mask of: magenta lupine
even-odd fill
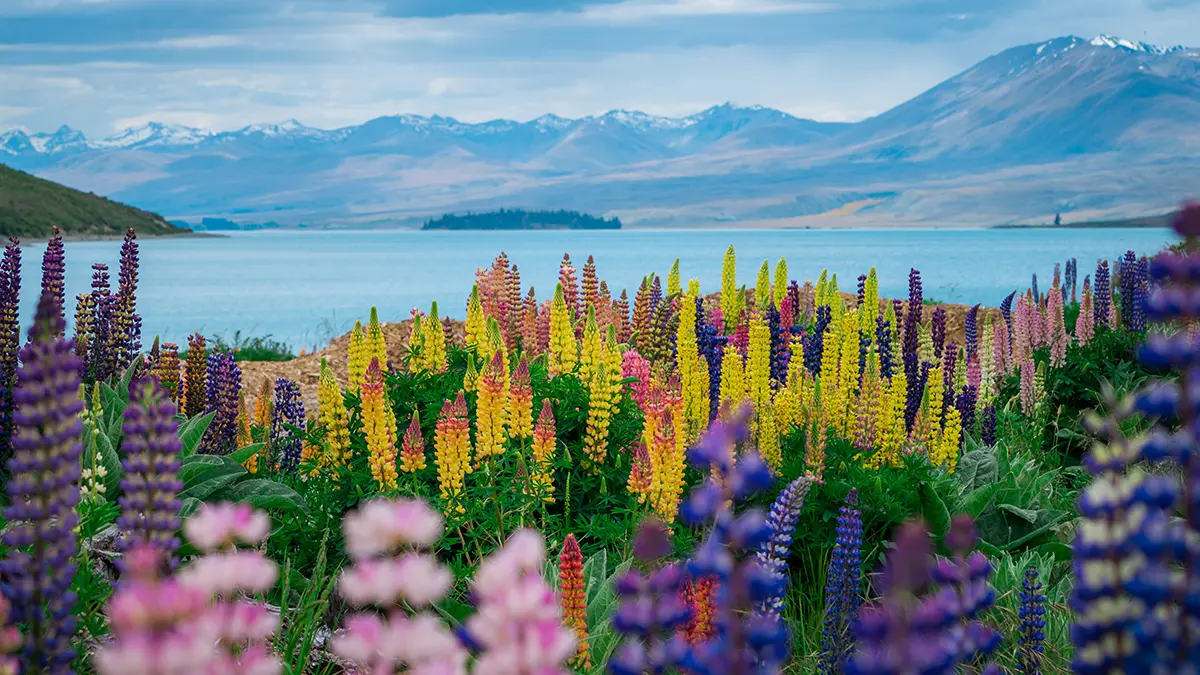
[[[121,483],[122,496],[117,500],[122,510],[117,524],[122,534],[121,547],[126,553],[144,545],[157,548],[168,567],[174,568],[174,555],[178,547],[176,533],[179,528],[180,492],[184,487],[178,477],[179,459],[182,443],[178,436],[177,407],[153,377],[131,385],[130,403],[125,410],[122,428],[123,472]]]
[[[12,455],[7,461],[11,478],[6,489],[11,503],[3,512],[9,526],[2,539],[9,552],[0,567],[5,582],[2,589],[12,605],[13,620],[27,626],[21,659],[26,672],[50,675],[66,675],[72,672],[75,596],[71,589],[76,566],[79,483],[81,474],[82,434],[79,363],[71,343],[61,337],[65,326],[53,296],[42,296],[29,335],[29,341],[20,351],[21,367],[16,377]]]
[[[428,607],[445,596],[453,581],[453,575],[429,551],[443,535],[442,517],[422,501],[406,499],[391,501],[376,498],[343,518],[343,534],[347,551],[354,564],[343,571],[339,586],[341,595],[352,605],[381,611],[352,614],[346,621],[345,632],[334,637],[332,648],[335,653],[376,674],[393,674],[398,664],[409,668],[406,672],[464,675],[467,655],[453,635]]]
[[[198,452],[215,455],[228,455],[236,449],[236,432],[239,396],[241,389],[241,371],[236,362],[232,352],[215,351],[207,356],[206,397],[205,413],[213,413],[213,418],[201,441],[201,446]]]
[[[11,239],[0,262],[0,487],[7,482],[7,469],[3,469],[12,454],[14,390],[18,366],[18,351],[20,344],[19,306],[21,275],[21,253],[17,239]]]
[[[63,241],[59,228],[55,224],[52,228],[51,236],[43,255],[42,266],[42,295],[49,293],[55,300],[62,313],[65,309],[65,255]]]
[[[650,364],[641,354],[634,350],[627,350],[622,357],[622,378],[637,378],[626,385],[631,397],[641,410],[645,412],[651,386],[651,369]]]
[[[1047,305],[1047,324],[1045,332],[1050,348],[1050,364],[1055,367],[1060,367],[1065,363],[1068,338],[1064,321],[1063,295],[1060,288],[1053,286],[1049,293]]]

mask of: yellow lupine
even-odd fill
[[[823,268],[815,285],[814,294],[814,307],[818,307],[829,304],[829,300],[827,296],[828,278],[828,270]]]
[[[468,348],[473,347],[479,349],[481,345],[487,345],[486,333],[487,327],[478,285],[474,285],[469,298],[465,326],[465,343]],[[489,355],[480,355],[490,359]]]
[[[489,317],[487,321],[488,354],[484,354],[485,360],[495,354],[500,356],[502,383],[505,393],[511,389],[511,376],[506,345],[501,333],[498,322],[495,318]],[[509,399],[505,396],[504,403],[506,416],[511,414],[511,407]]]
[[[864,284],[864,299],[859,315],[859,329],[865,333],[873,343],[876,329],[876,320],[879,315],[879,305],[878,282],[875,268],[871,266]]]
[[[845,410],[845,405],[839,405],[838,391],[839,375],[839,363],[841,348],[841,342],[840,321],[831,320],[823,337],[821,365],[819,371],[819,379],[823,418],[834,428],[840,428],[842,423],[838,413]]]
[[[544,502],[554,502],[552,473],[553,467],[553,461],[557,444],[555,422],[550,399],[543,399],[542,408],[535,428],[533,433],[531,482],[535,490]]]
[[[789,274],[786,259],[781,257],[776,265],[774,278],[773,297],[776,309],[782,307],[783,301],[787,295],[789,283]]]
[[[756,410],[763,410],[769,403],[771,394],[770,377],[770,360],[771,338],[770,330],[761,314],[757,313],[751,318],[749,329],[749,341],[747,359],[747,377],[749,398],[754,404]]]
[[[368,367],[361,386],[361,407],[363,423],[369,457],[369,464],[372,475],[381,492],[397,489],[396,454],[396,423],[393,411],[387,400],[380,365],[374,358]]]
[[[960,414],[956,407],[951,406],[946,413],[946,423],[941,436],[937,457],[931,459],[935,465],[945,467],[949,473],[953,473],[956,469],[961,437],[962,427]]]
[[[423,344],[423,354],[424,358],[423,369],[435,373],[445,372],[447,365],[447,357],[445,333],[439,317],[437,303],[433,302],[429,316],[421,323],[424,335]]]
[[[676,258],[668,272],[667,285],[667,296],[677,295],[682,293],[680,270],[680,259]]]
[[[667,407],[663,412],[654,437],[654,445],[651,456],[652,479],[649,494],[649,500],[657,516],[666,524],[671,525],[677,516],[680,499],[683,490],[685,461],[681,443],[678,442],[671,408]]]
[[[476,409],[476,456],[481,463],[504,452],[507,439],[507,419],[506,414],[507,390],[504,385],[503,362],[500,353],[496,352],[479,380],[478,395]]]
[[[780,433],[787,433],[792,427],[796,426],[799,415],[799,404],[797,391],[788,387],[784,387],[775,392],[772,407],[777,428]]]
[[[893,302],[887,302],[884,314],[884,319],[889,325],[889,331],[891,335],[891,340],[894,351],[899,343],[899,323],[898,318],[895,312],[895,307]]]
[[[841,295],[837,280],[837,275],[833,274],[830,278],[826,291],[826,297],[831,310],[831,317],[835,320],[840,320],[845,312],[845,302]]]
[[[532,437],[534,430],[532,408],[532,392],[530,378],[528,357],[522,356],[511,378],[510,393],[510,434],[513,439],[522,439]]]
[[[238,411],[236,419],[236,436],[235,443],[238,448],[243,448],[253,443],[251,428],[250,414],[246,402],[244,390],[239,390],[238,397]],[[257,453],[244,461],[243,465],[250,474],[255,474],[257,470],[258,458]]]
[[[360,391],[370,360],[364,330],[361,322],[356,322],[350,336],[348,351],[348,370],[349,380],[348,384],[350,391],[356,393]],[[381,370],[384,364],[380,364]]]
[[[422,470],[426,467],[425,446],[423,435],[421,431],[418,412],[414,410],[410,424],[404,436],[400,453],[400,470],[406,473],[411,473]]]
[[[756,282],[755,297],[756,307],[761,311],[765,310],[768,306],[772,298],[770,283],[770,268],[768,260],[764,260],[759,270]]]
[[[938,365],[930,368],[926,388],[929,398],[929,405],[931,413],[930,421],[934,427],[940,429],[943,425],[944,391],[944,380],[942,366]]]
[[[407,347],[409,368],[411,373],[423,373],[426,369],[426,360],[424,350],[425,334],[422,315],[414,312],[410,328]]]
[[[435,428],[435,460],[437,467],[440,497],[447,502],[447,510],[452,509],[462,514],[465,510],[459,501],[460,500],[465,475],[471,472],[471,446],[467,406],[464,394],[461,390],[454,401],[447,400],[443,405],[440,418]]]
[[[369,315],[369,322],[366,331],[365,337],[368,359],[377,359],[382,370],[387,370],[388,364],[388,359],[386,342],[376,307],[371,307]]]
[[[857,396],[857,388],[861,373],[860,366],[860,353],[859,335],[856,328],[858,322],[856,309],[847,312],[842,319],[842,344],[839,367],[839,404],[843,406],[837,415],[841,425],[836,428],[844,438],[848,438],[853,428],[854,419],[852,405]]]
[[[686,295],[681,300],[679,312],[679,323],[676,336],[677,363],[684,408],[683,420],[679,420],[679,429],[689,443],[697,440],[707,426],[709,407],[707,384],[700,371],[701,365],[695,330],[696,318],[696,300],[694,296]]]
[[[928,455],[933,446],[940,442],[941,434],[941,429],[933,425],[931,418],[932,414],[929,399],[929,390],[925,389],[912,427],[909,434],[909,440],[911,444],[925,449]]]
[[[744,296],[740,293],[736,281],[736,256],[734,246],[730,244],[724,256],[722,270],[721,303],[726,332],[731,332],[736,328],[745,304]]]
[[[463,383],[463,389],[468,392],[476,393],[478,388],[480,378],[480,374],[475,364],[475,354],[468,354],[467,363],[464,374]]]
[[[922,323],[917,325],[918,345],[918,357],[920,362],[935,362],[931,326],[931,322]]]
[[[589,461],[596,466],[602,464],[607,454],[608,444],[608,429],[613,413],[613,403],[606,365],[602,363],[589,384],[588,412],[584,442],[584,451]]]
[[[722,358],[721,379],[719,389],[719,408],[727,407],[731,410],[736,409],[746,398],[748,394],[748,386],[742,357],[732,344],[727,344]]]
[[[348,414],[341,389],[336,381],[331,367],[326,359],[322,357],[320,368],[317,393],[320,419],[321,424],[324,428],[327,453],[324,458],[324,465],[335,468],[333,475],[337,476],[336,468],[344,466],[350,461],[350,437],[348,425]]]
[[[782,464],[782,457],[779,431],[775,419],[775,412],[769,405],[758,411],[758,441],[759,451],[763,459],[774,471],[778,472]]]
[[[791,339],[789,347],[788,382],[785,384],[799,395],[799,387],[803,379],[804,372],[806,372],[804,348],[803,343],[799,336],[796,336]]]
[[[579,366],[579,378],[586,385],[590,384],[593,377],[598,371],[603,361],[603,346],[596,321],[594,308],[588,307],[583,333]]]
[[[579,360],[578,354],[579,348],[571,321],[569,311],[564,298],[563,288],[560,282],[556,287],[554,298],[551,305],[549,350],[548,366],[551,376],[574,372]]]

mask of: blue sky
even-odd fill
[[[1200,43],[1200,0],[0,0],[0,129],[19,127],[46,132],[66,123],[96,138],[151,120],[220,130],[293,118],[311,126],[334,128],[391,113],[441,114],[472,122],[501,117],[526,120],[548,112],[573,117],[621,108],[682,116],[725,101],[772,106],[798,116],[834,121],[857,120],[884,111],[1004,48],[1069,34],[1089,37],[1104,33],[1161,44]]]

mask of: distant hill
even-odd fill
[[[206,217],[342,228],[418,224],[437,212],[489,212],[516,204],[529,209],[569,208],[619,216],[623,227],[954,227],[1049,222],[1057,212],[1068,222],[1107,221],[1164,212],[1197,195],[1200,150],[1200,48],[1159,47],[1103,35],[1090,39],[1068,36],[1005,49],[884,113],[855,123],[829,123],[800,119],[770,108],[721,105],[684,117],[670,118],[623,110],[575,119],[546,115],[527,121],[497,120],[469,123],[442,116],[392,115],[328,131],[290,121],[221,132],[150,123],[106,139],[90,139],[77,130],[0,132],[0,163],[190,222]],[[780,86],[802,91],[803,81]]]
[[[92,194],[82,192],[0,165],[0,236],[12,236],[38,238],[49,237],[53,225],[57,225],[65,236],[92,236],[121,235],[130,227],[142,235],[182,234],[190,231],[172,225],[156,214],[138,209]]]
[[[447,214],[435,219],[427,220],[422,227],[423,230],[540,230],[563,229],[594,230],[611,230],[620,229],[621,224],[618,218],[606,219],[568,210],[548,211],[528,211],[517,209],[501,209],[497,211],[482,213],[468,213],[464,215]]]

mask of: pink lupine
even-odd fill
[[[368,612],[348,616],[344,631],[335,636],[331,649],[340,656],[370,669],[373,675],[388,675],[395,672],[397,664],[403,665],[406,673],[435,675],[465,675],[467,656],[451,632],[437,616],[427,611],[410,615],[408,609],[421,610],[444,597],[453,582],[453,574],[426,551],[442,536],[443,524],[441,516],[422,501],[405,499],[394,501],[378,499],[369,502],[343,519],[343,535],[353,566],[343,571],[339,587],[341,595],[353,605],[379,608],[384,614]]]
[[[479,567],[474,580],[473,593],[477,600],[478,611],[465,624],[464,636],[479,652],[473,672],[488,675],[566,675],[570,673],[565,664],[576,653],[574,632],[562,624],[560,607],[551,588],[547,584],[542,573],[545,562],[544,542],[540,534],[531,530],[518,530],[501,549],[489,556]]]
[[[1045,335],[1050,347],[1051,365],[1057,367],[1062,366],[1065,361],[1068,338],[1065,327],[1064,319],[1063,296],[1061,291],[1057,286],[1050,289],[1047,307],[1047,319]]]
[[[1035,376],[1036,366],[1032,359],[1023,361],[1020,365],[1020,402],[1022,410],[1027,416],[1032,416],[1036,404],[1035,391]]]
[[[1030,331],[1031,344],[1034,350],[1048,343],[1048,337],[1046,311],[1045,303],[1035,298],[1031,314]]]
[[[1075,328],[1075,340],[1077,344],[1083,345],[1088,343],[1094,335],[1094,302],[1089,279],[1085,277],[1080,302],[1080,309]]]
[[[202,551],[213,551],[229,547],[237,543],[248,544],[258,543],[266,537],[269,531],[270,521],[268,516],[247,504],[221,503],[217,504],[206,504],[183,523],[183,532],[187,540]]]
[[[709,323],[718,328],[718,334],[722,334],[724,331],[724,315],[723,311],[719,306],[715,306],[710,311]]]
[[[995,321],[993,342],[994,352],[994,365],[997,375],[1002,377],[1009,375],[1012,371],[1012,348],[1007,321]]]
[[[631,382],[627,385],[631,397],[641,410],[645,412],[651,385],[651,373],[650,364],[641,354],[634,350],[627,350],[622,357],[622,378],[637,378],[636,382]]]
[[[1012,364],[1014,368],[1018,368],[1026,361],[1032,358],[1033,344],[1031,333],[1034,313],[1032,302],[1027,296],[1021,296],[1017,298],[1013,316],[1013,333]]]
[[[981,368],[977,354],[973,354],[968,357],[968,361],[966,371],[968,385],[972,387],[977,391],[979,390],[982,377]]]

